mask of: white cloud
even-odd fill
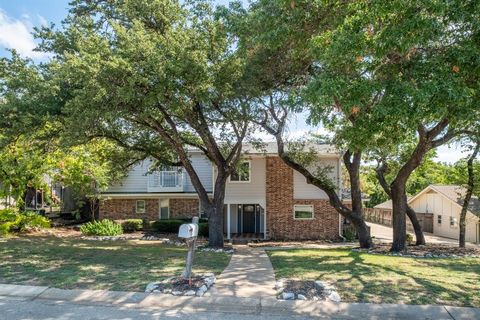
[[[33,24],[30,16],[26,14],[22,15],[23,20],[20,20],[9,17],[4,11],[0,9],[0,47],[7,49],[14,49],[21,55],[25,57],[29,57],[33,59],[40,60],[47,58],[49,54],[33,51],[36,46],[35,40],[32,34]],[[40,19],[39,17],[40,23],[43,23],[44,18]]]

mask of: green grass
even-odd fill
[[[480,258],[444,259],[419,259],[366,254],[343,249],[327,249],[325,250],[273,250],[268,252],[276,273],[276,278],[310,279],[321,280],[335,283],[344,302],[395,303],[416,304],[441,304],[480,307]]]
[[[69,289],[77,288],[86,289],[100,289],[134,291],[143,291],[148,283],[176,275],[180,275],[184,268],[186,253],[186,249],[181,247],[166,246],[158,243],[131,241],[90,241],[68,238],[60,239],[51,237],[47,238],[31,237],[33,238],[20,238],[0,239],[0,283],[40,285]],[[229,262],[230,256],[224,253],[196,252],[194,266],[194,272],[213,272],[217,274],[223,271]]]

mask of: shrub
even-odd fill
[[[207,237],[209,236],[209,232],[208,223],[206,222],[203,222],[199,223],[199,231],[198,235],[200,236]]]
[[[81,226],[80,230],[83,234],[87,235],[104,236],[114,236],[123,234],[122,226],[108,219],[103,219],[105,220],[89,222]]]
[[[414,240],[414,238],[412,234],[408,233],[406,235],[406,240],[407,244],[413,244]]]
[[[26,212],[20,215],[22,216],[19,226],[18,226],[21,232],[22,231],[32,228],[50,228],[50,222],[47,218],[40,215],[34,212]]]
[[[160,220],[154,221],[151,225],[152,229],[158,232],[169,233],[178,233],[181,224],[183,224],[187,222],[182,220],[167,219],[165,220]]]
[[[0,223],[5,222],[10,222],[14,221],[19,217],[19,213],[15,210],[6,208],[8,209],[4,209],[0,210]]]
[[[129,220],[125,220],[122,224],[123,232],[131,232],[138,231],[143,229],[143,223],[142,219],[127,219]]]
[[[24,231],[33,228],[50,228],[50,221],[46,218],[34,212],[29,212],[19,213],[15,210],[11,209],[4,209],[0,211],[0,235],[4,236],[8,234],[13,231]]]

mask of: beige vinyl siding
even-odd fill
[[[148,179],[145,175],[148,170],[151,161],[145,160],[138,164],[134,165],[127,175],[122,181],[111,186],[107,189],[106,193],[110,192],[115,193],[133,193],[131,192],[146,193],[147,191],[147,187]]]
[[[411,204],[416,212],[434,213],[433,229],[435,235],[453,239],[459,239],[459,227],[461,208],[460,206],[442,195],[434,192],[427,192],[414,200]],[[477,229],[476,225],[478,222],[478,218],[470,212],[468,211],[466,221],[467,226],[466,229],[466,241],[471,242],[477,241],[477,234],[476,236]],[[453,226],[450,225],[450,218],[452,217],[457,220],[457,224]],[[438,225],[438,215],[441,215],[441,219],[442,223]]]
[[[313,185],[307,184],[305,177],[296,171],[294,171],[294,199],[328,199],[328,197],[325,192],[324,192],[317,187]],[[328,175],[334,184],[338,186],[338,159],[320,159],[320,163],[322,167],[331,167]]]
[[[254,158],[250,159],[251,163],[251,174],[249,182],[227,181],[226,186],[225,203],[248,204],[259,204],[264,205],[266,194],[266,160],[263,156],[262,158]]]
[[[213,189],[212,184],[213,186],[212,172],[213,174],[212,163],[202,154],[191,154],[191,160],[192,164],[203,185],[207,192],[211,192]],[[184,192],[195,192],[195,189],[188,174],[184,170]]]

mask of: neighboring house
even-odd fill
[[[460,186],[454,185],[430,185],[416,195],[408,199],[408,204],[416,211],[417,216],[423,227],[424,231],[431,232],[435,235],[455,239],[459,239],[459,228],[460,214],[462,207],[466,189]],[[480,201],[477,197],[473,196],[471,200],[466,219],[466,241],[471,242],[480,243]],[[376,206],[372,209],[366,210],[366,220],[392,226],[392,202],[389,200]],[[413,229],[409,220],[407,217],[407,228],[412,231]]]
[[[243,170],[238,174],[232,174],[226,185],[224,230],[228,240],[235,235],[254,234],[256,238],[273,239],[337,239],[341,231],[341,220],[334,208],[330,206],[327,195],[319,189],[306,183],[306,179],[283,163],[277,154],[276,144],[269,143],[260,151],[248,145],[244,146],[244,155]],[[181,168],[171,168],[149,174],[150,161],[145,161],[133,168],[122,182],[111,186],[102,196],[100,207],[100,218],[124,219],[137,217],[150,220],[163,219],[188,218],[194,215],[202,215],[197,195],[187,173]],[[329,174],[335,185],[340,186],[340,153],[328,145],[315,145],[321,165],[329,168]],[[193,165],[207,191],[213,193],[213,183],[215,176],[214,166],[199,150],[191,150],[191,157]]]
[[[392,200],[388,200],[384,202],[377,205],[373,208],[365,208],[365,216],[366,220],[372,222],[377,223],[388,226],[392,226],[392,215],[393,217]],[[424,232],[433,233],[433,213],[419,212],[417,210],[416,214]],[[414,231],[413,226],[407,217],[407,231]],[[410,201],[411,197],[408,198]]]
[[[418,212],[432,213],[434,215],[433,228],[433,234],[440,236],[455,239],[459,239],[459,227],[460,215],[466,191],[464,187],[453,185],[430,185],[415,196],[409,200],[409,204]],[[473,196],[468,209],[466,219],[466,241],[471,242],[480,243],[480,201],[477,197]]]

